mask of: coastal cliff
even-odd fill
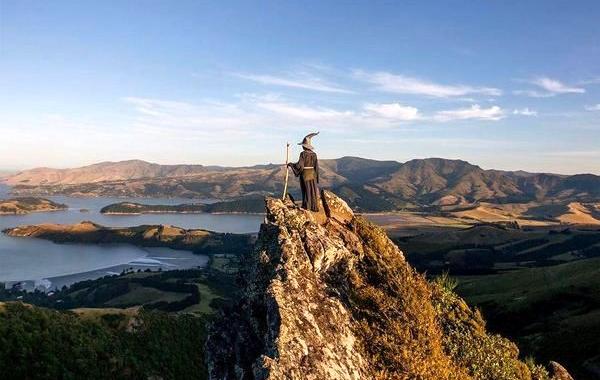
[[[330,192],[323,192],[323,211],[314,213],[300,209],[290,200],[266,199],[266,216],[253,252],[248,255],[240,277],[242,296],[236,305],[224,310],[211,326],[206,346],[208,370],[210,379],[524,379],[570,379],[570,375],[555,362],[547,369],[530,361],[526,363],[520,360],[517,346],[503,337],[489,333],[481,315],[453,293],[451,284],[443,278],[433,282],[428,281],[405,261],[403,253],[388,238],[383,230],[353,213],[346,203]]]

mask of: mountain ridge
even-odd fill
[[[412,209],[430,206],[446,206],[472,204],[481,201],[501,203],[573,201],[596,202],[600,200],[600,176],[592,174],[581,174],[569,175],[485,169],[463,160],[452,160],[441,158],[413,159],[403,163],[391,160],[385,161],[348,156],[337,159],[324,159],[320,161],[322,187],[335,190],[359,210],[367,210],[377,202],[376,210]],[[62,194],[82,196],[122,196],[145,197],[152,196],[226,199],[256,194],[269,195],[281,192],[283,187],[283,165],[271,164],[240,167],[205,166],[201,165],[161,165],[138,160],[116,162],[106,162],[73,169],[34,169],[21,172],[6,178],[3,182],[11,186],[14,193],[20,195],[47,195]],[[296,194],[300,191],[296,180],[291,180],[290,190]]]

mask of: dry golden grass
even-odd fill
[[[518,350],[515,344],[506,339],[486,332],[485,323],[479,313],[470,309],[464,301],[454,294],[449,282],[431,283],[409,266],[382,229],[357,216],[353,222],[357,233],[365,243],[363,247],[365,257],[357,265],[355,269],[347,273],[350,298],[354,319],[358,322],[356,331],[375,371],[374,380],[404,379],[440,380],[447,379],[514,380],[542,380],[548,378],[544,368],[526,364],[518,359]]]
[[[44,198],[30,197],[23,197],[19,198],[15,198],[6,200],[0,200],[0,215],[25,214],[36,212],[43,212],[60,211],[66,209],[66,205],[56,203]]]
[[[431,302],[431,289],[425,279],[409,267],[382,230],[361,218],[356,218],[357,233],[368,244],[364,247],[365,257],[356,271],[352,272],[350,277],[351,295],[356,317],[359,322],[358,334],[361,336],[365,351],[371,355],[371,363],[375,363],[376,379],[466,379],[470,378],[464,370],[454,364],[449,356],[445,354],[442,344],[442,332],[436,318],[436,313]]]
[[[490,221],[509,220],[518,217],[518,214],[504,210],[501,206],[497,206],[489,204],[483,204],[481,205],[469,210],[454,212],[453,215],[460,218],[466,218],[479,220],[484,221]]]
[[[589,209],[584,205],[578,202],[572,202],[567,205],[568,211],[561,215],[557,216],[557,218],[561,223],[572,224],[581,224],[598,225],[600,224],[600,220],[596,219],[592,216],[592,210]]]

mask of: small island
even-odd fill
[[[35,212],[46,212],[67,210],[68,206],[64,204],[57,203],[44,198],[32,197],[21,197],[4,200],[0,200],[0,215],[20,215]]]
[[[154,213],[158,214],[171,213],[206,213],[205,204],[190,204],[168,205],[152,205],[130,202],[120,202],[118,203],[111,204],[102,208],[100,212],[103,214],[119,215],[120,214],[126,215],[145,214],[150,214]]]
[[[108,205],[102,208],[100,212],[104,214],[117,215],[155,214],[176,213],[184,214],[187,213],[209,213],[214,214],[237,213],[242,213],[257,214],[264,213],[264,197],[247,197],[238,199],[211,203],[198,203],[171,205],[158,205],[144,204],[132,202],[121,202]]]
[[[253,236],[246,234],[219,233],[200,229],[185,229],[168,225],[144,225],[132,227],[105,227],[89,221],[85,221],[80,223],[67,225],[57,224],[48,224],[28,225],[5,229],[3,233],[13,237],[31,237],[44,239],[59,243],[111,244],[118,243],[125,243],[148,247],[165,247],[183,250],[188,250],[198,254],[241,254],[251,249]]]

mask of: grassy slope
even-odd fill
[[[568,227],[552,230],[542,228],[508,229],[483,225],[466,229],[448,229],[436,231],[424,232],[407,237],[399,237],[394,240],[405,253],[409,261],[417,268],[430,274],[438,274],[448,269],[452,275],[474,275],[495,273],[510,269],[561,264],[565,262],[598,256],[600,251],[600,231],[591,229]]]
[[[553,359],[564,363],[580,378],[590,378],[591,374],[585,370],[586,362],[597,361],[600,354],[600,278],[600,258],[594,258],[548,267],[525,269],[503,274],[471,277],[461,277],[458,293],[467,299],[469,303],[480,307],[487,318],[491,328],[517,339],[524,352],[546,360]]]
[[[569,288],[588,288],[591,292],[600,290],[600,258],[582,260],[570,263],[548,267],[535,268],[496,275],[465,277],[461,277],[459,292],[473,302],[478,304],[491,301],[499,302],[512,309],[518,309],[537,301],[543,300],[553,296]]]
[[[105,305],[110,306],[115,306],[136,304],[141,305],[149,303],[165,301],[163,302],[173,302],[182,300],[189,294],[181,292],[172,292],[144,286],[133,286],[131,290],[127,293],[116,297],[106,302]]]
[[[342,278],[348,278],[349,297],[353,313],[360,325],[358,335],[363,342],[368,342],[364,348],[367,355],[373,355],[375,370],[374,379],[507,379],[548,379],[544,369],[530,363],[526,364],[518,359],[518,350],[513,343],[499,336],[490,334],[485,330],[485,323],[478,312],[469,308],[465,302],[440,284],[432,284],[410,267],[396,252],[383,231],[361,218],[354,218],[353,226],[364,243],[364,258],[358,262],[350,273],[344,273]]]

